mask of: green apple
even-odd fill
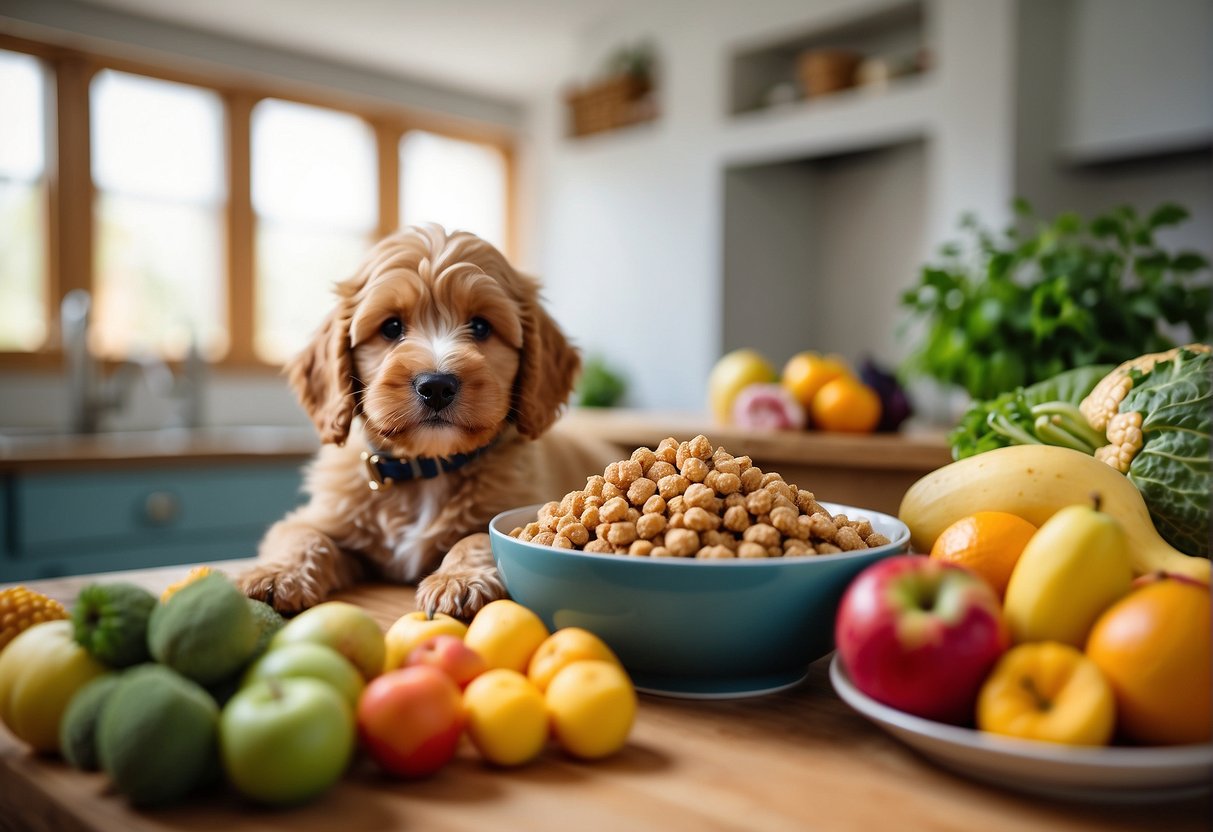
[[[259,681],[301,677],[313,678],[329,684],[347,700],[351,708],[355,708],[365,684],[359,671],[343,656],[328,646],[307,642],[299,642],[284,645],[265,654],[250,667],[243,678],[242,687],[247,687]]]
[[[229,781],[245,796],[264,804],[281,805],[298,803],[319,795],[339,779],[351,760],[355,746],[355,725],[353,712],[344,697],[328,684],[312,678],[286,678],[259,681],[239,691],[226,705],[220,719],[220,742],[223,764]]]
[[[350,603],[334,601],[320,604],[291,619],[272,639],[268,649],[272,651],[286,644],[302,642],[318,643],[331,647],[348,659],[368,682],[383,671],[385,647],[383,631],[372,617],[364,610]]]

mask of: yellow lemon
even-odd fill
[[[619,664],[617,657],[599,637],[589,631],[576,627],[566,627],[556,631],[541,644],[529,662],[527,676],[540,691],[545,691],[556,674],[567,665],[580,660],[602,660]]]
[[[519,765],[531,760],[541,752],[550,732],[544,696],[521,672],[498,667],[482,674],[469,683],[463,695],[468,736],[483,757],[494,764],[505,766]]]
[[[415,611],[401,616],[389,629],[384,638],[385,648],[384,672],[402,667],[411,652],[422,643],[437,635],[453,635],[462,639],[468,631],[467,626],[457,619],[442,613],[435,613],[433,618],[428,618],[424,611]]]
[[[558,672],[548,686],[545,698],[554,734],[561,747],[572,755],[586,759],[596,759],[610,755],[623,747],[634,722],[637,708],[637,697],[630,679],[618,664],[600,660],[584,660],[571,663]]]
[[[541,643],[550,635],[541,619],[529,609],[511,600],[501,599],[490,603],[481,609],[468,627],[464,640],[465,644],[481,655],[489,668],[508,668],[524,674],[531,658]]]

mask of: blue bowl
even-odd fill
[[[868,518],[875,530],[892,540],[887,546],[839,554],[753,560],[710,560],[634,557],[557,549],[509,537],[509,531],[536,519],[538,505],[500,513],[490,524],[491,548],[506,586],[512,598],[536,612],[551,630],[577,625],[599,635],[617,654],[639,689],[658,694],[697,698],[729,698],[767,693],[795,685],[804,678],[811,663],[834,649],[834,619],[843,592],[855,575],[872,563],[906,550],[910,530],[894,516],[837,504],[823,503],[829,512]]]

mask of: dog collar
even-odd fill
[[[495,437],[489,444],[465,454],[456,454],[446,458],[416,457],[409,459],[396,458],[376,451],[363,451],[360,456],[366,467],[368,474],[368,487],[373,491],[382,491],[396,483],[419,479],[433,479],[444,473],[448,473],[458,470],[472,461],[497,442]]]

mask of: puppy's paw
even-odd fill
[[[456,618],[470,619],[484,606],[493,601],[507,597],[507,593],[496,569],[479,567],[436,572],[423,579],[418,586],[416,598],[418,608],[429,613],[441,612]]]
[[[237,583],[248,597],[265,602],[282,614],[289,615],[297,613],[321,602],[325,594],[322,587],[307,575],[296,570],[268,564],[254,566],[240,576]]]

